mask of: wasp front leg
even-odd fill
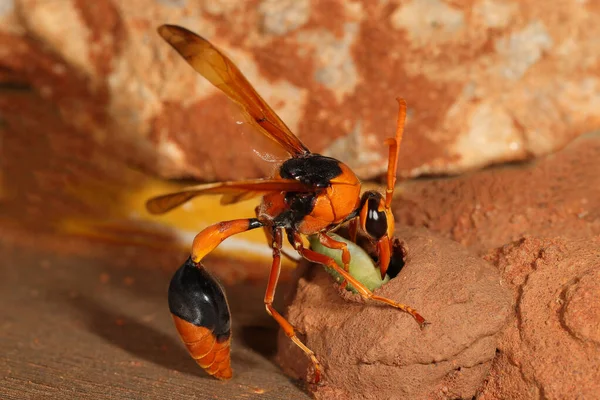
[[[378,301],[403,311],[409,314],[423,327],[426,323],[425,319],[414,309],[404,304],[396,302],[390,299],[380,296],[374,294],[359,281],[352,276],[337,264],[334,259],[330,257],[305,248],[299,234],[288,230],[288,237],[290,241],[299,254],[307,260],[316,263],[321,264],[333,269],[354,287],[364,300],[368,299]]]
[[[349,231],[349,238],[352,242],[356,243],[358,231],[358,218],[354,218],[349,221],[348,227]]]

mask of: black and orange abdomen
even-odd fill
[[[231,330],[231,319],[229,307],[222,287],[201,265],[197,265],[189,258],[184,265],[177,270],[170,283],[168,296],[169,306],[175,325],[182,340],[193,358],[207,373],[219,379],[230,379],[232,375],[230,356]]]

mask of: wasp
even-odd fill
[[[273,259],[264,300],[267,313],[271,315],[287,335],[312,361],[315,383],[319,383],[322,368],[315,354],[297,337],[294,327],[272,306],[281,268],[282,247],[284,235],[300,256],[309,261],[327,266],[339,274],[343,279],[342,286],[349,284],[364,298],[383,303],[408,313],[422,326],[425,322],[424,318],[413,308],[373,293],[348,272],[351,255],[346,244],[326,234],[348,222],[351,239],[355,240],[359,227],[376,246],[378,263],[383,279],[390,264],[394,219],[390,208],[394,190],[398,157],[406,115],[406,102],[399,98],[398,124],[395,137],[387,140],[389,155],[385,196],[374,189],[361,194],[361,181],[347,165],[336,159],[311,152],[292,132],[256,91],[230,59],[205,39],[182,27],[171,25],[163,25],[158,28],[159,35],[184,58],[188,64],[238,105],[246,118],[255,129],[282,147],[291,156],[280,164],[270,178],[201,184],[149,199],[146,204],[148,211],[153,214],[165,213],[199,195],[221,195],[221,204],[230,204],[260,196],[261,200],[254,217],[220,222],[204,229],[194,238],[190,256],[174,275],[169,286],[168,300],[175,326],[190,354],[205,371],[216,378],[226,380],[232,377],[230,356],[231,334],[231,316],[224,290],[205,268],[201,261],[224,240],[233,235],[262,227],[272,249]],[[305,247],[302,238],[311,235],[327,248],[341,250],[343,267],[338,265],[333,258]]]

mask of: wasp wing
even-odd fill
[[[240,106],[245,114],[249,122],[255,126],[260,132],[276,142],[292,155],[306,154],[310,152],[304,145],[289,129],[285,124],[260,96],[231,60],[205,39],[186,29],[175,25],[163,25],[158,28],[158,33],[198,72]]]
[[[159,196],[149,199],[146,203],[147,210],[152,214],[160,214],[165,213],[199,195],[223,195],[221,202],[223,204],[230,204],[268,193],[281,191],[290,192],[310,192],[316,190],[312,186],[304,184],[295,180],[277,179],[256,179],[254,180],[223,182],[203,184],[185,188],[179,191]]]

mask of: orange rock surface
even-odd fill
[[[249,150],[269,153],[237,121],[241,121],[219,94],[190,68],[156,35],[156,27],[163,23],[180,24],[202,34],[224,49],[275,109],[311,149],[346,161],[366,179],[380,174],[385,169],[386,150],[381,142],[394,131],[396,96],[406,97],[409,107],[408,127],[399,169],[403,175],[459,172],[498,162],[526,159],[556,150],[576,136],[600,125],[597,35],[600,10],[593,2],[560,2],[472,0],[450,2],[441,0],[409,0],[398,2],[346,1],[220,1],[130,0],[66,1],[14,0],[0,10],[0,69],[4,77],[28,84],[47,101],[57,105],[62,118],[79,134],[97,145],[113,142],[115,158],[165,177],[193,177],[206,180],[263,175],[272,168]]]

